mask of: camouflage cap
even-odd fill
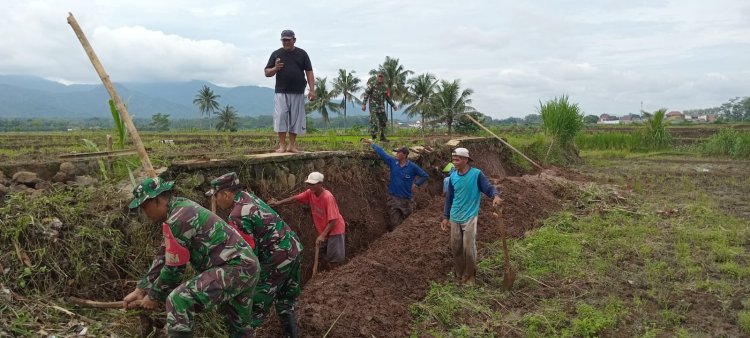
[[[171,190],[174,184],[174,181],[165,181],[159,177],[145,178],[133,191],[134,198],[129,205],[130,210],[138,207],[146,200],[157,196],[165,191]]]
[[[211,190],[205,193],[206,196],[211,196],[223,189],[231,188],[239,186],[239,178],[235,172],[231,172],[216,178],[210,182]]]

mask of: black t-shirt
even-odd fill
[[[284,63],[284,67],[279,70],[275,75],[276,79],[275,93],[304,93],[306,81],[305,71],[312,71],[312,66],[308,54],[301,48],[296,47],[291,51],[287,51],[281,48],[272,53],[265,68],[274,68],[276,58],[280,58],[282,63]]]

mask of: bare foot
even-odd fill
[[[286,149],[287,152],[293,153],[297,153],[301,152],[295,147],[293,146],[288,146]]]
[[[286,152],[285,147],[286,146],[281,146],[274,152],[278,153],[282,153]]]

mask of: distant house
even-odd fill
[[[681,112],[677,111],[672,111],[666,114],[667,121],[668,120],[684,120],[684,116]]]
[[[597,123],[603,124],[606,123],[608,124],[612,124],[612,121],[619,121],[617,117],[607,114],[601,114]]]
[[[621,117],[620,119],[620,123],[624,124],[635,123],[640,123],[642,120],[640,116],[635,114],[628,114],[626,115]]]

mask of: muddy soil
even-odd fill
[[[332,327],[329,337],[404,337],[409,335],[411,319],[408,306],[424,297],[431,281],[445,281],[452,270],[452,258],[449,252],[449,233],[439,230],[444,200],[441,196],[435,196],[426,201],[426,207],[416,212],[395,230],[382,236],[370,245],[368,250],[349,260],[346,265],[319,274],[306,284],[298,302],[297,317],[303,336],[321,337]],[[569,195],[560,183],[561,178],[545,173],[540,176],[507,177],[496,181],[504,196],[503,220],[512,236],[520,236],[527,230],[539,226],[538,220],[559,209],[563,200]],[[483,198],[478,225],[478,239],[481,259],[482,245],[499,239],[503,229],[497,219],[492,216],[493,208],[489,199]],[[260,338],[278,336],[277,321],[272,319],[257,333]]]

